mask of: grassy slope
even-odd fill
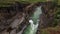
[[[60,0],[58,0],[58,5],[60,5]]]
[[[41,30],[41,34],[60,34],[60,27],[58,26],[56,27],[51,27],[44,29]]]
[[[8,4],[6,3],[14,3],[16,1],[21,2],[25,1],[30,3],[41,2],[46,2],[46,0],[0,0],[0,6],[7,6]]]
[[[0,3],[11,3],[17,1],[22,2],[20,1],[25,1],[33,3],[31,2],[43,2],[47,0],[1,0]]]

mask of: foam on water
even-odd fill
[[[29,34],[34,34],[34,31],[35,33],[38,26],[38,22],[35,26],[35,24],[32,23],[34,23],[33,20],[29,20],[31,28],[31,29]]]

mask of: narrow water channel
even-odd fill
[[[41,6],[38,7],[37,6],[33,15],[32,15],[29,21],[30,24],[27,26],[23,33],[24,34],[36,34],[39,23],[39,19],[41,18],[39,18],[42,13]]]

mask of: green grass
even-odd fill
[[[25,1],[26,2],[32,3],[39,2],[46,2],[48,0],[0,0],[0,6],[7,6],[8,4],[6,3],[15,3],[15,1],[21,2]],[[56,0],[52,0],[50,1],[54,1]]]
[[[40,2],[46,2],[48,0],[0,0],[0,3],[12,3],[16,1],[23,2],[21,1],[31,2],[29,3]],[[56,0],[52,0],[50,1],[54,1]]]
[[[39,2],[43,2],[47,0],[1,0],[0,3],[12,3],[16,1],[23,2],[21,1],[31,2],[29,3]]]
[[[60,5],[60,0],[58,0],[58,5]]]
[[[22,1],[31,3],[40,2],[45,2],[47,0],[0,0],[0,7],[3,6],[1,7],[8,6],[10,5],[7,3],[12,3],[10,4],[15,3],[15,1],[22,2],[24,2]]]
[[[44,29],[42,31],[41,29],[41,34],[48,34],[48,31]]]
[[[56,31],[59,31],[60,33],[60,26],[55,26],[57,27],[50,27],[43,29],[41,29],[41,34],[53,34],[49,31],[53,31],[54,32],[55,31],[55,33],[59,33],[57,32]]]

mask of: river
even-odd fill
[[[34,14],[32,15],[29,21],[30,24],[27,26],[23,33],[24,34],[36,34],[39,23],[39,19],[41,18],[39,18],[42,13],[41,6],[37,6],[39,7],[36,7]]]

